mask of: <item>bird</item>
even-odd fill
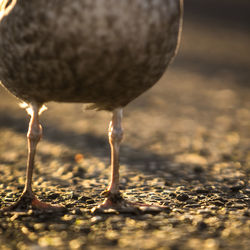
[[[104,193],[105,197],[104,202],[95,208],[101,211],[112,209],[120,211],[130,211],[139,205],[128,201],[122,196],[119,187],[119,150],[123,135],[122,121],[124,108],[129,103],[149,89],[159,80],[175,56],[179,46],[183,15],[183,0],[53,0],[38,0],[34,1],[20,0],[2,0],[0,7],[0,82],[11,93],[26,104],[30,120],[27,135],[28,154],[25,185],[22,193],[17,201],[12,205],[1,209],[5,211],[32,208],[44,211],[51,210],[60,211],[63,206],[43,202],[37,198],[32,187],[33,170],[35,166],[35,158],[37,146],[42,136],[42,128],[40,122],[40,118],[46,103],[51,102],[80,103],[87,104],[90,109],[112,112],[108,133],[111,152],[111,175],[110,182]]]

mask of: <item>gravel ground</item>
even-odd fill
[[[44,130],[43,140],[39,143],[34,180],[34,188],[40,199],[54,203],[61,203],[70,210],[65,214],[43,214],[36,211],[0,215],[0,249],[197,249],[248,249],[250,226],[249,218],[250,186],[249,180],[250,168],[250,45],[250,36],[247,29],[245,12],[250,9],[248,1],[221,1],[220,6],[225,8],[224,15],[216,13],[213,0],[203,6],[196,5],[200,0],[191,0],[186,3],[186,10],[182,44],[178,57],[158,84],[126,108],[124,118],[125,137],[121,150],[121,188],[126,199],[156,204],[164,205],[168,208],[159,213],[131,214],[91,214],[90,210],[104,199],[100,194],[106,188],[109,178],[109,147],[107,137],[107,130],[110,114],[105,112],[85,111],[82,105],[48,103],[48,109],[42,116],[41,120]],[[0,88],[0,206],[9,205],[17,199],[23,188],[27,152],[25,135],[28,123],[26,112],[18,107],[17,100]]]

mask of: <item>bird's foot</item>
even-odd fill
[[[148,213],[152,214],[156,214],[162,211],[170,210],[168,209],[170,208],[161,206],[145,204],[137,202],[131,202],[126,200],[122,197],[121,193],[112,193],[108,191],[104,191],[103,193],[106,197],[103,203],[98,206],[93,208],[91,211],[93,213],[124,213],[143,214]]]
[[[7,207],[0,209],[0,212],[4,212],[23,211],[27,211],[31,209],[38,210],[45,212],[62,212],[66,211],[66,208],[62,206],[56,205],[52,205],[48,203],[43,202],[37,199],[37,197],[32,193],[24,192],[18,200],[13,204]]]

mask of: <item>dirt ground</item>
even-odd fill
[[[44,131],[44,136],[38,147],[34,177],[34,188],[40,199],[54,203],[61,203],[70,210],[65,214],[44,214],[33,211],[0,215],[0,249],[7,249],[170,249],[174,250],[191,249],[249,249],[250,241],[249,203],[250,199],[250,64],[249,1],[245,0],[236,1],[228,0],[214,1],[187,0],[186,5],[182,42],[177,58],[157,85],[125,108],[123,126],[126,134],[121,149],[121,189],[127,199],[167,206],[163,212],[150,214],[91,214],[90,210],[104,199],[100,194],[106,188],[109,178],[109,146],[107,136],[107,130],[110,114],[106,112],[85,111],[81,104],[67,104],[49,103],[47,111],[42,114],[41,121]],[[0,207],[8,205],[15,201],[21,193],[25,181],[26,151],[26,135],[28,120],[26,112],[18,107],[18,100],[1,88],[0,97]]]

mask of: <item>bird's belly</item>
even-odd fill
[[[46,13],[40,8],[36,16],[29,13],[24,16],[18,16],[18,8],[11,13],[5,25],[14,25],[11,20],[16,15],[21,20],[25,21],[18,34],[12,34],[13,47],[9,49],[8,42],[0,38],[0,44],[4,48],[0,52],[5,59],[0,64],[0,75],[3,79],[3,84],[19,98],[29,101],[33,100],[41,102],[55,101],[66,102],[86,102],[95,103],[98,108],[109,109],[125,105],[153,85],[163,73],[175,51],[177,43],[179,27],[179,4],[177,0],[159,0],[155,1],[145,0],[124,1],[110,0],[90,0],[70,2],[65,0],[65,4],[60,10],[49,8]],[[3,26],[0,31],[2,35],[6,35],[10,27]],[[40,20],[38,16],[43,16],[43,24]]]
[[[126,50],[121,53],[108,53],[100,54],[95,61],[81,59],[86,57],[73,58],[69,61],[59,60],[53,60],[39,61],[33,65],[35,72],[30,71],[25,77],[25,81],[22,81],[22,87],[23,99],[28,99],[30,96],[41,102],[55,101],[60,102],[75,102],[94,103],[102,109],[112,109],[119,106],[124,106],[152,86],[158,80],[165,70],[167,65],[164,56],[158,55],[150,56],[142,61],[135,60],[140,56],[144,55],[133,55]],[[33,85],[27,83],[38,83]]]

